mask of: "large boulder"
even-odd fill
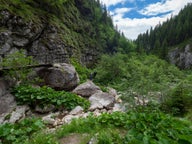
[[[89,109],[90,110],[92,111],[96,109],[103,109],[101,108],[111,109],[113,106],[115,102],[115,100],[114,96],[113,96],[108,93],[107,93],[100,91],[100,92],[93,94],[89,99],[89,100],[91,103],[91,105]]]
[[[16,108],[11,114],[9,121],[9,123],[14,123],[18,121],[23,118],[25,118],[27,111],[29,111],[29,107],[26,105],[22,105],[24,106],[17,106]]]
[[[47,85],[57,90],[71,90],[75,88],[78,84],[79,82],[79,78],[77,73],[74,67],[70,64],[62,63],[57,63],[59,64],[54,64],[53,67],[47,68],[41,68],[41,69],[37,71],[37,73],[44,81],[45,85]]]
[[[14,96],[10,94],[6,94],[2,96],[0,96],[0,124],[2,124],[6,118],[16,107],[16,102]]]
[[[0,98],[8,92],[8,84],[4,79],[0,79]]]
[[[97,92],[101,90],[98,86],[95,85],[92,81],[88,80],[88,81],[82,84],[81,84],[74,89],[73,91],[74,93],[84,97],[89,97]]]

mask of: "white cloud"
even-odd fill
[[[124,4],[122,3],[128,2],[132,3],[136,1],[134,0],[99,0],[102,2],[105,4],[106,4],[107,8],[108,7],[112,5],[115,5],[120,3]]]
[[[189,2],[192,2],[192,0],[165,0],[167,1],[163,1],[148,5],[147,7],[139,11],[141,14],[149,16],[154,16],[159,14],[168,12],[173,11],[174,14],[177,14],[181,8],[183,8],[184,5]]]
[[[145,18],[138,19],[138,18],[131,19],[127,18],[122,18],[121,15],[116,15],[114,18],[114,24],[118,26],[119,29],[123,32],[124,32],[125,36],[130,39],[136,39],[138,35],[138,34],[146,32],[147,29],[150,29],[150,27],[154,27],[156,25],[160,22],[165,21],[167,18],[167,16],[163,17],[159,17]]]
[[[124,7],[125,8],[117,8],[114,10],[114,14],[123,14],[128,12],[132,10],[132,8],[128,8]]]
[[[103,1],[104,5],[105,3],[107,7],[113,5],[115,5],[119,3],[123,3],[127,0],[101,0],[102,3]]]
[[[151,4],[141,10],[138,11],[145,16],[153,16],[150,18],[132,18],[134,19],[126,18],[124,17],[126,13],[132,10],[134,10],[134,8],[117,8],[114,10],[110,12],[113,16],[112,18],[113,18],[114,25],[117,25],[119,30],[123,32],[124,32],[125,36],[130,39],[136,39],[139,34],[142,33],[146,32],[147,29],[150,29],[150,27],[154,27],[159,23],[161,23],[165,21],[173,15],[173,16],[179,13],[179,12],[188,2],[192,2],[192,0],[161,0],[163,1]],[[126,0],[100,0],[108,6],[112,5],[116,5],[116,4],[125,2]],[[156,16],[159,14],[169,12],[171,11],[173,12],[166,15],[160,16]],[[132,2],[136,1],[134,0],[127,0],[127,1]]]

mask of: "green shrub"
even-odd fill
[[[14,80],[24,82],[22,83],[26,83],[28,74],[32,71],[32,69],[26,66],[37,64],[36,63],[31,56],[27,56],[25,55],[23,50],[19,51],[17,51],[13,53],[8,55],[4,58],[3,59],[3,60],[0,65],[3,68],[8,70],[4,70],[4,74],[10,77]]]
[[[192,143],[192,130],[188,121],[180,120],[169,115],[164,114],[160,110],[151,108],[153,107],[142,106],[137,108],[136,110],[131,110],[127,113],[117,112],[110,114],[105,113],[97,117],[91,116],[87,118],[74,120],[71,124],[65,125],[60,129],[59,134],[60,138],[67,135],[71,133],[87,133],[93,136],[97,137],[98,143],[104,143],[109,144],[107,143],[130,144],[139,144],[148,143],[152,144],[161,143],[165,143],[176,144],[182,142],[188,144]],[[117,133],[118,130],[118,135]]]
[[[129,118],[127,121],[127,127],[128,131],[125,137],[124,142],[129,144],[136,143],[148,143],[152,144],[161,143],[180,143],[178,142],[183,141],[187,144],[192,142],[191,135],[192,137],[192,129],[189,128],[190,124],[180,120],[179,120],[163,113],[156,109],[147,108],[143,108],[138,111],[132,111],[128,112]]]
[[[184,116],[191,108],[192,110],[192,84],[186,81],[184,81],[180,83],[172,89],[169,92],[166,96],[164,102],[162,104],[162,109],[167,112],[172,113],[174,115],[180,116]]]
[[[83,98],[82,98],[75,94],[69,92],[61,91],[56,91],[49,87],[44,86],[42,87],[34,87],[27,85],[22,85],[15,87],[12,91],[16,98],[18,103],[21,104],[27,104],[33,107],[36,105],[42,106],[43,107],[50,104],[54,105],[58,108],[63,107],[68,110],[70,110],[74,108],[79,105],[80,106],[82,106],[85,110],[88,109],[90,104],[89,101]]]
[[[45,126],[42,121],[38,119],[31,118],[29,119],[25,119],[21,121],[20,122],[15,124],[11,124],[7,123],[7,124],[0,125],[0,138],[3,144],[20,144],[24,142],[24,140],[30,139],[32,135],[33,134],[38,131],[39,131],[46,127]]]
[[[117,89],[121,91],[126,91],[130,89],[131,89],[139,93],[145,93],[145,94],[152,91],[163,91],[167,89],[172,85],[177,82],[183,77],[183,73],[180,70],[164,61],[159,59],[155,56],[151,55],[141,55],[133,54],[129,55],[121,54],[116,54],[114,55],[104,55],[101,59],[96,68],[97,73],[96,82],[97,82],[104,85],[111,85]]]
[[[121,78],[126,77],[127,75],[125,63],[124,58],[125,60],[125,55],[119,53],[115,55],[103,55],[96,68],[95,71],[97,71],[97,73],[96,82],[104,85],[111,84],[115,82],[117,82],[121,80]]]
[[[76,61],[78,60],[72,59],[71,58],[71,63],[75,68],[78,74],[80,79],[80,83],[81,83],[85,82],[88,78],[89,74],[90,76],[91,71],[86,67],[82,65],[78,62]]]

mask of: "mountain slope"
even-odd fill
[[[28,55],[32,55],[37,60],[41,63],[66,62],[69,62],[70,58],[75,58],[79,61],[88,66],[90,66],[94,64],[102,53],[113,53],[118,51],[118,47],[127,51],[131,45],[129,41],[114,28],[112,20],[108,14],[105,6],[101,5],[99,1],[91,0],[62,0],[58,1],[50,0],[1,0],[0,3],[0,50],[1,58],[14,51],[23,48],[27,51]],[[121,40],[123,44],[119,44]]]
[[[185,46],[191,44],[190,40],[192,37],[192,14],[191,16],[192,10],[192,3],[189,3],[189,4],[185,6],[185,8],[181,10],[179,14],[177,16],[173,17],[162,24],[157,25],[153,30],[152,27],[150,31],[146,31],[146,33],[142,34],[139,35],[136,41],[137,45],[137,51],[141,52],[142,51],[149,53],[155,54],[156,55],[163,59],[170,59],[168,55],[169,51],[179,47],[179,49],[184,49]],[[179,65],[179,67],[184,67],[185,69],[185,66]],[[186,63],[181,61],[178,63]],[[183,44],[185,44],[184,48]],[[183,52],[185,51],[180,50]],[[192,49],[191,46],[190,49]]]

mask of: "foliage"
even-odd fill
[[[144,106],[140,106],[135,110],[131,110],[126,113],[119,112],[115,112],[111,114],[104,113],[100,116],[96,117],[90,116],[87,118],[73,120],[71,124],[62,126],[62,127],[57,133],[58,138],[69,135],[71,133],[87,133],[94,137],[98,140],[98,143],[115,143],[122,144],[127,143],[125,144],[142,143],[169,143],[174,144],[182,142],[188,143],[192,143],[192,139],[191,138],[192,134],[192,130],[190,127],[190,123],[186,121],[177,119],[163,113],[157,109],[150,107]]]
[[[32,134],[35,133],[40,130],[44,128],[45,128],[45,126],[41,120],[33,118],[29,118],[31,119],[25,119],[15,124],[11,124],[7,123],[2,125],[0,125],[0,136],[1,142],[7,144],[11,143],[12,144],[20,144],[24,142],[24,140],[26,140],[30,139]]]
[[[70,57],[74,57],[80,62],[87,54],[93,57],[91,60],[87,59],[82,60],[86,63],[90,63],[90,66],[93,66],[100,56],[100,54],[106,53],[110,53],[112,54],[118,51],[125,53],[127,53],[133,50],[134,44],[125,37],[124,34],[119,31],[118,28],[113,26],[112,18],[108,12],[106,6],[101,3],[97,0],[56,0],[58,1],[50,0],[13,0],[0,0],[0,10],[8,10],[12,14],[17,16],[22,19],[23,23],[27,22],[31,22],[35,23],[33,29],[37,29],[42,28],[42,25],[47,24],[53,26],[57,29],[58,36],[56,40],[62,40],[66,47],[66,50]],[[0,14],[0,19],[4,16]],[[4,27],[7,29],[5,24]],[[23,47],[26,49],[28,47]]]
[[[192,36],[192,27],[191,29],[192,21],[192,15],[191,17],[192,9],[192,3],[187,4],[184,9],[182,9],[178,15],[174,17],[172,17],[168,20],[162,24],[157,25],[154,29],[151,28],[149,32],[147,29],[147,32],[138,36],[136,41],[137,47],[137,51],[140,52],[145,51],[145,52],[154,54],[160,57],[161,58],[166,59],[168,53],[167,53],[170,49],[170,47],[177,45],[184,42],[184,41],[189,40]]]
[[[146,93],[154,91],[163,91],[167,90],[170,86],[179,81],[183,78],[183,73],[180,71],[175,67],[162,60],[161,60],[156,57],[152,55],[141,55],[133,54],[129,55],[119,54],[115,54],[117,55],[109,56],[105,55],[98,64],[96,68],[96,70],[98,74],[96,78],[96,81],[102,84],[107,85],[111,85],[117,89],[121,91],[127,91],[131,89],[138,93]]]
[[[4,58],[3,59],[3,60],[0,65],[1,65],[1,67],[5,69],[4,72],[4,74],[10,77],[14,80],[18,81],[25,82],[27,81],[27,77],[28,75],[32,70],[32,69],[27,67],[27,66],[36,64],[36,63],[31,56],[27,56],[25,55],[23,50],[20,50],[8,55]]]
[[[163,103],[162,104],[162,109],[167,112],[174,114],[172,115],[182,116],[186,114],[191,108],[192,110],[192,86],[191,82],[185,81],[183,81],[177,85],[169,91],[164,99],[165,99]]]
[[[71,59],[71,63],[75,68],[78,74],[80,79],[80,83],[81,83],[85,82],[88,78],[89,74],[91,73],[90,69],[89,69],[81,64],[76,60],[75,59]]]
[[[125,55],[118,53],[114,55],[103,55],[97,66],[95,72],[96,70],[98,74],[97,77],[96,82],[103,84],[105,84],[105,85],[109,83],[118,82],[121,78],[126,77],[126,69],[125,65],[126,55]]]
[[[43,132],[39,131],[41,132],[34,133],[30,138],[30,139],[23,140],[25,141],[22,143],[27,144],[59,144],[59,143],[56,139],[53,134],[51,134]]]
[[[50,105],[54,105],[58,108],[64,107],[65,109],[70,110],[74,108],[79,105],[80,106],[82,106],[85,110],[88,109],[89,105],[90,105],[89,101],[83,98],[82,98],[75,94],[69,92],[61,91],[56,91],[51,88],[44,86],[39,88],[25,85],[22,85],[18,86],[13,89],[13,93],[15,96],[19,104],[27,104],[33,107],[36,105],[42,106],[42,107]]]
[[[138,109],[140,110],[135,111],[131,111],[128,113],[129,117],[128,121],[126,122],[128,123],[127,127],[128,131],[125,137],[124,142],[125,143],[155,143],[179,143],[182,141],[186,143],[191,143],[192,141],[191,137],[192,133],[192,131],[189,127],[189,123],[185,123],[184,121],[181,121],[170,116],[164,114],[157,109],[153,109],[149,108],[146,109],[142,107]]]

